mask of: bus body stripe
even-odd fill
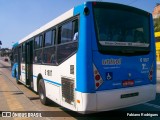
[[[47,79],[42,79],[45,81],[59,86],[62,86],[62,84],[52,81]]]
[[[63,85],[54,81],[48,80],[50,79],[45,79],[43,78],[44,81],[54,84],[60,86],[61,86]],[[34,78],[37,78],[37,76],[33,75]]]

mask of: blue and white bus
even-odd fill
[[[47,104],[49,99],[64,107],[74,111],[90,111],[94,112],[101,111],[105,111],[122,108],[135,105],[154,100],[156,95],[156,66],[155,43],[153,25],[152,15],[145,11],[133,7],[120,4],[101,2],[86,2],[83,4],[75,7],[38,29],[19,41],[13,48],[14,49],[13,54],[16,57],[14,63],[12,70],[12,75],[17,78],[17,83],[22,83],[32,89],[39,94],[40,100],[43,104]]]

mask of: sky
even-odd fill
[[[74,7],[75,6],[83,3],[86,1],[91,1],[89,0],[0,0],[0,41],[2,41],[1,49],[2,48],[12,48],[12,45],[26,36],[40,27],[44,25],[55,18]],[[160,0],[98,0],[96,1],[110,2],[119,3],[132,6],[138,8],[142,9],[151,13],[156,5],[156,3],[160,3]]]

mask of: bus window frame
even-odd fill
[[[61,43],[59,43],[59,28],[66,24],[70,22],[72,22],[72,34],[74,31],[73,26],[74,28],[73,21],[78,20],[78,27],[77,31],[78,29],[78,34],[79,34],[80,34],[80,17],[81,16],[77,15],[73,17],[62,22],[63,23],[58,24],[56,28],[57,28],[57,34],[56,38],[57,36],[56,43],[56,52],[58,52],[58,50],[57,50],[59,46],[66,45],[73,43],[77,43],[77,47],[75,51],[66,57],[65,56],[65,60],[64,58],[61,62],[58,62],[58,58],[57,54],[59,53],[56,53],[57,63],[57,65],[59,65],[66,61],[68,59],[75,54],[78,50],[79,44],[78,45],[79,41],[79,35],[78,35],[78,39],[78,40],[73,40],[73,34],[72,36],[72,40],[67,42]]]
[[[56,46],[56,41],[57,31],[56,27],[53,27],[43,32],[44,34],[44,43],[43,41],[44,44],[42,50],[43,48],[42,57],[42,64],[45,65],[51,65],[56,66],[57,64],[56,65],[57,61],[56,56],[57,58],[56,52],[57,54],[56,50],[57,44]],[[44,62],[44,50],[49,48],[53,48],[55,49],[55,53],[54,51],[55,57],[55,63],[50,63],[52,62],[48,63]],[[52,44],[48,46],[45,46],[45,33],[49,32],[47,31],[51,31],[51,40]],[[54,35],[54,39],[53,36],[53,30],[55,34]],[[55,47],[56,48],[54,48],[54,47]]]

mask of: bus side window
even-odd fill
[[[42,61],[42,43],[43,39],[42,35],[35,37],[34,44],[34,60],[33,58],[34,62],[35,63],[41,63]]]
[[[64,24],[58,28],[58,44],[67,43],[67,42],[71,42],[73,37],[72,36],[73,33],[72,32],[73,28],[71,20],[70,22],[68,22]]]
[[[73,19],[75,20],[72,20],[60,26],[59,25],[58,32],[58,39],[57,54],[56,53],[57,63],[59,64],[63,62],[72,55],[73,55],[73,54],[77,49],[78,42],[77,44],[78,37],[78,19]]]
[[[45,33],[44,41],[45,45],[44,43],[43,54],[43,63],[48,64],[55,64],[56,63],[55,60],[56,60],[55,57],[55,50],[56,52],[55,47],[55,40],[56,36],[55,38],[56,34],[56,30],[54,29],[52,30],[50,30],[46,32]]]
[[[58,44],[61,44],[61,35],[62,27],[59,27],[58,30]]]
[[[73,26],[73,41],[78,40],[78,26],[79,28],[78,23],[78,19],[77,19],[72,22]]]

